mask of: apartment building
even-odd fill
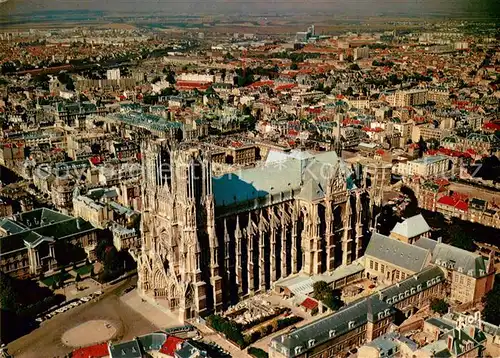
[[[440,177],[445,175],[450,169],[450,161],[448,157],[440,155],[436,155],[434,156],[426,156],[421,158],[406,162],[401,162],[396,165],[393,169],[395,173],[400,175],[407,176],[434,177]]]
[[[427,89],[412,89],[414,90],[396,91],[395,93],[394,106],[399,107],[403,107],[419,105],[426,104],[427,102]]]

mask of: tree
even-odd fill
[[[66,89],[70,91],[74,91],[75,90],[75,86],[73,81],[70,77],[66,85]]]
[[[432,311],[433,311],[440,314],[444,314],[448,312],[449,304],[442,299],[433,299],[431,302],[431,307]]]
[[[323,295],[331,290],[330,286],[324,281],[318,281],[313,284],[313,294],[315,298],[323,297]]]
[[[12,311],[16,311],[17,294],[13,285],[13,281],[11,277],[4,273],[0,271],[0,306],[3,310]]]
[[[108,248],[105,258],[104,263],[104,268],[110,272],[114,272],[119,270],[123,268],[123,264],[122,263],[119,259],[118,252],[114,246]]]
[[[325,281],[318,281],[313,284],[313,293],[315,298],[323,302],[326,306],[332,310],[337,310],[344,305],[341,299],[341,291],[332,289]]]
[[[482,314],[483,318],[485,321],[495,325],[500,325],[500,276],[496,276],[494,288],[484,297],[484,301],[485,305]]]
[[[79,273],[78,272],[75,278],[75,281],[77,289],[78,289],[78,283],[82,281],[82,279]]]
[[[418,143],[419,147],[419,157],[421,158],[423,155],[427,150],[427,144],[424,140],[422,136],[421,135]]]
[[[451,245],[468,251],[475,252],[476,246],[474,243],[474,238],[469,235],[461,226],[455,223],[449,227],[449,233],[451,240]]]
[[[322,301],[326,306],[332,310],[336,311],[344,305],[343,301],[341,299],[341,294],[340,290],[332,290],[332,292],[327,293],[324,297]]]
[[[293,70],[297,70],[298,68],[298,67],[297,63],[293,62],[295,63],[292,63],[290,69]]]
[[[111,244],[108,239],[104,238],[100,240],[99,241],[96,248],[96,253],[97,259],[101,262],[103,262],[105,258],[106,254],[106,250]]]
[[[361,70],[360,69],[359,65],[355,63],[350,66],[350,70],[357,71]]]

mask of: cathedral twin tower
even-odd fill
[[[138,286],[142,294],[154,298],[160,304],[178,313],[181,320],[222,310],[243,297],[270,289],[277,280],[300,272],[313,275],[331,272],[338,266],[348,264],[362,255],[369,221],[369,198],[364,190],[357,188],[349,168],[332,151],[313,154],[306,152],[270,152],[266,161],[261,167],[240,170],[216,178],[212,176],[210,153],[178,143],[173,149],[165,139],[143,144],[143,200],[144,208],[141,227],[142,249],[137,255],[139,279]]]

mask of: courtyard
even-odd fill
[[[71,352],[74,348],[63,343],[63,337],[74,337],[72,329],[97,324],[100,331],[92,333],[92,340],[104,341],[110,337],[115,341],[130,340],[135,337],[155,331],[157,327],[122,301],[119,297],[126,288],[136,283],[136,278],[129,278],[105,290],[104,294],[97,300],[74,308],[58,315],[53,318],[42,323],[39,328],[24,336],[8,344],[8,350],[13,356],[23,358],[58,357],[64,356]],[[108,328],[106,323],[112,328]]]

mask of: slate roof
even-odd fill
[[[134,340],[122,343],[112,345],[109,347],[110,357],[113,358],[142,358],[142,354],[138,339],[134,339]]]
[[[415,245],[428,250],[432,252],[435,248],[438,242],[435,240],[423,237],[416,241],[414,244]]]
[[[379,356],[392,357],[398,350],[399,343],[404,343],[413,351],[418,350],[418,345],[411,340],[395,332],[390,332],[381,336],[366,344],[368,346],[376,348],[379,352]],[[388,355],[388,351],[392,349],[393,354]]]
[[[367,255],[403,268],[413,272],[419,272],[425,267],[430,260],[430,252],[420,247],[402,242],[377,233],[373,233],[366,250],[365,255]]]
[[[404,237],[409,238],[415,237],[423,234],[431,230],[430,226],[427,223],[421,214],[408,218],[401,223],[397,223],[391,232],[395,233]]]
[[[442,269],[436,266],[432,266],[420,272],[411,276],[408,278],[393,285],[379,291],[376,295],[382,300],[390,304],[395,304],[400,301],[423,290],[430,288],[445,280],[445,275]]]
[[[30,245],[36,246],[40,241],[45,239],[56,240],[62,239],[83,233],[89,231],[96,230],[90,223],[80,218],[76,218],[59,213],[49,209],[43,208],[20,214],[19,219],[26,223],[26,229],[17,233],[0,238],[0,255],[4,255],[14,251],[24,249]],[[41,222],[46,224],[39,226]],[[29,228],[31,225],[32,229]]]
[[[441,318],[437,317],[432,317],[428,319],[425,322],[431,324],[436,327],[440,329],[441,332],[445,332],[454,328],[456,326],[452,323],[454,322],[449,322]]]
[[[432,253],[432,262],[440,266],[446,267],[451,264],[455,270],[476,278],[478,278],[486,275],[487,267],[486,260],[480,255],[446,244],[438,243]]]
[[[157,333],[153,333],[138,337],[137,339],[142,347],[145,351],[158,350],[160,350],[167,339],[167,335],[168,334],[159,332]]]
[[[432,255],[431,262],[442,267],[456,270],[462,273],[476,278],[484,276],[487,274],[488,260],[481,255],[458,248],[447,244],[441,243],[431,239],[426,238],[422,238],[417,240],[414,245],[431,251]]]
[[[285,356],[290,357],[294,357],[302,354],[307,350],[313,347],[321,344],[333,338],[344,334],[370,321],[378,321],[379,313],[383,313],[385,317],[394,313],[394,309],[388,304],[379,300],[376,296],[371,296],[359,300],[341,308],[339,311],[299,328],[288,334],[284,334],[272,339],[271,344],[278,350],[282,352],[286,350]]]
[[[26,230],[26,228],[25,227],[20,225],[14,221],[10,219],[6,218],[0,220],[0,227],[4,230],[9,234],[14,234]]]
[[[31,211],[20,213],[16,215],[16,221],[21,224],[28,228],[33,229],[45,225],[58,222],[65,221],[72,218],[72,217],[50,209],[46,208],[40,208]]]
[[[198,353],[197,357],[209,357],[208,353],[205,351],[196,346],[194,342],[190,341],[185,341],[181,349],[177,350],[175,353],[175,357],[178,358],[189,358],[193,357],[194,352]]]

